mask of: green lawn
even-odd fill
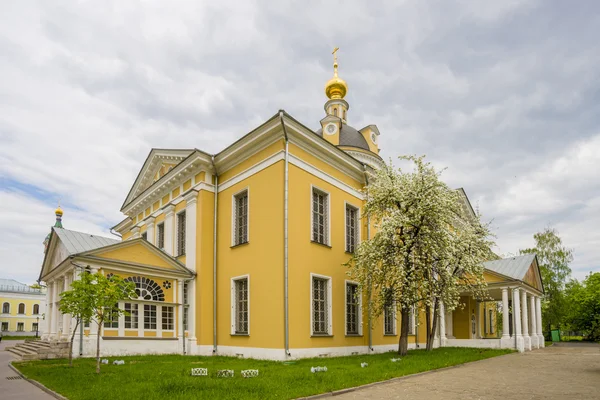
[[[2,340],[27,340],[38,339],[40,338],[35,338],[35,336],[13,336],[5,335],[7,336],[2,336]]]
[[[111,364],[102,366],[102,373],[98,377],[95,373],[95,359],[77,359],[73,368],[69,368],[66,360],[33,361],[13,363],[22,373],[72,400],[85,399],[170,399],[289,399],[337,390],[429,370],[450,366],[510,353],[512,350],[500,350],[457,348],[442,348],[429,353],[423,350],[410,351],[408,355],[395,363],[390,359],[398,356],[394,353],[329,358],[305,359],[287,363],[225,357],[167,356],[140,356],[109,358]],[[193,367],[208,368],[210,377],[191,377],[190,372]],[[260,374],[257,378],[242,379],[240,371],[244,369],[258,369]],[[216,378],[216,372],[220,369],[235,369],[235,378]],[[311,366],[327,366],[328,372],[310,373]],[[122,366],[111,365],[114,359],[124,359],[126,364]],[[362,361],[370,364],[365,368],[361,368]]]

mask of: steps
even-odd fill
[[[18,356],[23,360],[49,359],[62,358],[68,358],[69,344],[68,342],[51,342],[36,340],[38,341],[27,341],[23,343],[19,343],[13,347],[7,347],[6,350]]]

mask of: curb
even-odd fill
[[[394,378],[387,380],[371,383],[351,388],[347,388],[325,393],[304,397],[298,398],[295,400],[313,400],[331,397],[362,390],[377,386],[401,381],[406,379],[453,369],[463,367],[463,366],[508,356],[509,356],[521,353],[509,353],[503,355],[464,363],[446,367],[416,373]]]
[[[21,377],[21,378],[37,387],[43,391],[57,399],[62,400],[68,400],[67,398],[55,392],[38,382],[34,380],[28,378],[12,365],[12,361],[8,363],[9,368],[10,368]]]

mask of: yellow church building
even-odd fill
[[[358,284],[348,279],[344,266],[359,243],[375,233],[361,215],[365,200],[362,190],[382,162],[378,145],[380,133],[375,124],[356,129],[350,126],[346,82],[338,76],[337,57],[334,62],[334,76],[326,84],[325,116],[315,132],[282,110],[217,154],[210,154],[198,149],[151,149],[120,210],[127,217],[112,228],[122,239],[104,238],[62,228],[62,209],[57,209],[57,221],[47,241],[40,279],[47,284],[47,327],[42,338],[50,342],[66,340],[75,321],[58,311],[60,295],[83,270],[115,274],[135,283],[137,298],[119,304],[130,314],[105,323],[101,332],[103,355],[174,353],[200,355],[228,355],[280,360],[316,356],[327,356],[386,351],[397,348],[400,329],[399,315],[392,308],[378,319],[368,317],[367,299]],[[477,303],[466,293],[464,309],[442,315],[437,345],[530,348],[542,346],[539,299],[543,292],[535,257],[526,259],[492,261],[485,271],[495,302]],[[409,341],[411,349],[425,345],[424,316],[419,310],[411,315]],[[96,326],[84,327],[83,355],[95,354]],[[462,189],[466,209],[473,212]],[[500,324],[498,310],[516,310],[503,313]]]

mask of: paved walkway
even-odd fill
[[[20,342],[18,341],[2,341],[0,344],[0,398],[3,400],[44,400],[53,399],[55,398],[23,379],[13,380],[6,379],[10,377],[18,376],[13,370],[9,368],[8,363],[13,360],[18,359],[13,354],[5,350],[5,347],[11,347]]]
[[[516,399],[600,399],[600,345],[562,343],[547,348],[519,354],[513,354],[485,360],[441,371],[408,378],[337,396],[337,400],[403,399],[401,400],[426,399],[462,400],[467,399],[503,400]]]

